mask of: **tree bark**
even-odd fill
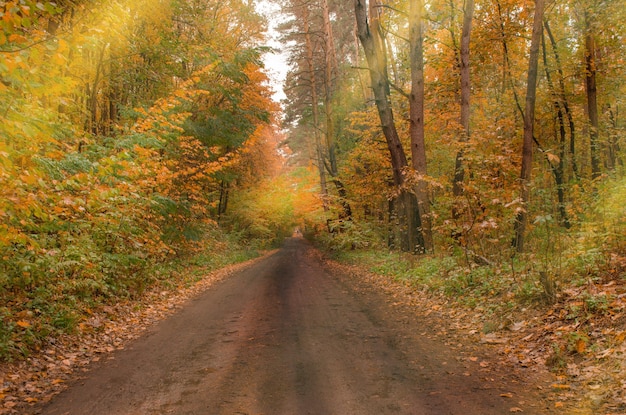
[[[524,116],[524,133],[522,153],[522,162],[520,178],[521,194],[520,193],[521,206],[516,216],[515,225],[515,233],[514,246],[518,252],[523,252],[524,248],[524,239],[527,222],[528,212],[528,205],[530,197],[530,184],[533,153],[534,116],[535,108],[539,53],[543,24],[543,19],[545,0],[536,0],[529,58],[527,89]]]
[[[589,132],[590,136],[590,150],[591,160],[592,178],[595,179],[599,177],[601,173],[600,151],[598,142],[599,128],[597,97],[596,72],[596,54],[595,39],[590,21],[590,17],[586,13],[585,20],[585,60],[586,68],[585,81],[587,100],[587,106],[590,128]]]
[[[350,220],[352,216],[352,212],[351,207],[347,199],[347,193],[345,187],[339,178],[337,156],[336,152],[335,127],[333,114],[333,110],[335,103],[334,95],[335,91],[334,84],[338,69],[334,39],[330,17],[330,13],[327,0],[322,0],[322,9],[324,25],[324,36],[326,53],[325,64],[325,74],[324,87],[325,95],[324,104],[326,119],[326,142],[328,154],[329,166],[329,173],[337,190],[342,210],[339,219]]]
[[[546,20],[544,24],[552,49],[557,69],[559,88],[559,97],[563,111],[567,119],[569,128],[569,153],[571,166],[573,174],[576,179],[580,179],[576,161],[575,142],[575,125],[572,113],[570,109],[565,87],[565,78],[556,41],[553,35],[548,21]]]
[[[423,49],[422,20],[422,0],[411,0],[410,4],[409,17],[409,30],[411,74],[410,110],[410,127],[412,166],[417,176],[417,181],[414,186],[418,215],[415,225],[410,218],[408,232],[410,245],[419,251],[432,252],[433,248],[430,215],[430,203],[428,195],[428,185],[425,179],[427,172],[427,162],[425,146],[424,121],[424,72]],[[407,204],[412,203],[407,200]]]
[[[401,186],[404,182],[403,169],[407,168],[407,159],[396,128],[393,111],[389,99],[389,90],[384,42],[380,32],[379,21],[377,14],[371,15],[368,23],[368,13],[365,0],[354,0],[357,29],[357,33],[363,47],[368,65],[371,81],[371,86],[381,123],[381,127],[387,143],[391,158],[394,182],[395,186]],[[370,8],[374,8],[371,3]]]
[[[415,223],[411,221],[415,214],[411,209],[416,207],[416,203],[411,203],[411,195],[408,190],[403,188],[405,183],[404,171],[408,166],[406,155],[396,128],[392,107],[389,99],[390,89],[387,70],[385,43],[380,26],[378,0],[371,0],[369,6],[369,18],[365,0],[354,0],[355,13],[357,25],[357,33],[363,47],[368,65],[371,82],[371,86],[381,125],[382,130],[386,140],[391,159],[394,184],[399,190],[400,194],[393,205],[398,213],[399,225],[402,237],[400,243],[402,250],[413,252],[415,248],[407,238],[404,230]]]
[[[470,39],[474,7],[474,0],[466,0],[464,8],[464,16],[460,49],[460,87],[461,91],[460,114],[460,123],[462,130],[459,139],[461,143],[467,142],[470,137],[470,102],[471,94],[470,71]],[[457,153],[455,167],[453,186],[453,196],[461,196],[463,193],[463,185],[465,172],[464,168],[463,159],[464,152],[462,148]]]
[[[558,156],[559,159],[555,165],[546,154],[547,161],[552,171],[557,189],[558,207],[560,218],[560,224],[568,230],[571,226],[565,206],[565,164],[566,142],[566,135],[563,105],[559,98],[559,94],[556,90],[548,64],[545,38],[542,33],[542,52],[544,68],[547,82],[553,97],[553,105],[555,110],[558,130],[559,153]]]
[[[306,61],[310,84],[309,88],[311,96],[311,105],[313,121],[313,131],[315,143],[315,150],[320,181],[320,190],[323,200],[324,210],[328,210],[327,199],[328,193],[327,186],[326,173],[324,163],[324,154],[321,137],[318,105],[319,103],[317,92],[317,81],[315,69],[313,65],[313,58],[314,54],[310,31],[309,12],[307,6],[303,5],[302,17],[305,40],[305,45],[307,57]]]

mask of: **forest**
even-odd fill
[[[13,0],[0,3],[0,360],[23,359],[53,337],[82,330],[81,323],[95,310],[122,299],[133,299],[152,286],[177,284],[189,263],[218,268],[276,247],[297,228],[330,256],[431,291],[464,299],[467,305],[492,304],[491,313],[514,313],[521,306],[549,307],[557,302],[577,304],[565,314],[582,322],[569,351],[583,353],[592,342],[583,327],[595,317],[623,316],[626,263],[626,24],[626,8],[621,0],[353,0],[275,0],[278,17],[261,14],[252,0],[60,0],[56,2]],[[278,103],[262,56],[275,52],[268,47],[270,19],[287,55],[286,98]]]

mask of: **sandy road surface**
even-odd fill
[[[47,405],[33,410],[39,414],[111,415],[116,414],[248,414],[253,415],[294,414],[342,415],[355,414],[508,414],[522,402],[524,413],[547,413],[535,394],[536,387],[517,378],[486,379],[476,374],[447,347],[435,341],[415,336],[416,331],[433,329],[394,315],[385,297],[357,292],[342,278],[331,275],[310,255],[306,241],[295,238],[287,240],[283,249],[251,267],[223,281],[188,303],[181,311],[158,324],[125,349],[114,353],[109,360],[96,363],[90,371]],[[513,389],[515,399],[508,397]]]

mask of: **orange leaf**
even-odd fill
[[[15,324],[18,326],[23,328],[27,328],[31,327],[31,324],[29,322],[25,321],[19,321]]]

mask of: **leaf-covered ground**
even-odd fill
[[[437,322],[438,330],[419,333],[425,337],[441,339],[450,347],[458,350],[457,360],[478,366],[481,374],[497,382],[498,374],[506,373],[511,368],[528,372],[546,381],[544,393],[557,413],[578,414],[626,414],[626,287],[614,280],[603,283],[589,282],[588,286],[563,290],[555,306],[517,307],[514,319],[499,317],[488,312],[486,305],[470,307],[448,297],[418,289],[413,285],[369,272],[363,267],[326,260],[326,265],[350,280],[352,285],[363,291],[383,291],[393,305],[404,313]],[[17,414],[25,406],[46,401],[63,389],[68,380],[81,375],[89,363],[108,358],[111,351],[124,348],[129,341],[138,337],[148,326],[174,312],[189,298],[251,263],[246,262],[211,273],[191,287],[160,288],[148,292],[138,301],[129,301],[105,308],[83,323],[79,334],[51,340],[47,347],[24,361],[0,366],[0,414]],[[510,409],[523,411],[522,407],[512,405]],[[505,301],[491,298],[484,301]]]
[[[46,348],[22,361],[0,365],[0,414],[21,414],[20,408],[48,400],[65,388],[66,382],[82,373],[90,363],[109,358],[110,353],[123,348],[132,340],[138,337],[151,325],[178,310],[185,301],[236,271],[248,266],[260,258],[256,258],[245,262],[225,267],[217,271],[206,273],[206,276],[193,285],[189,285],[181,278],[180,285],[166,289],[158,287],[145,293],[139,299],[124,301],[112,306],[104,307],[100,312],[94,312],[90,319],[82,323],[78,333],[50,340]],[[194,269],[193,273],[200,273],[200,269]]]
[[[480,343],[490,345],[501,369],[512,366],[551,376],[548,396],[560,413],[575,414],[625,414],[626,409],[626,285],[616,277],[606,282],[589,282],[585,286],[561,290],[555,305],[532,304],[518,307],[502,316],[493,312],[493,302],[506,302],[512,299],[485,296],[475,299],[473,307],[445,295],[419,289],[413,284],[370,272],[365,266],[349,265],[327,260],[327,265],[360,281],[364,290],[374,286],[396,299],[396,306],[405,308],[406,312],[441,320],[440,332],[423,335],[444,337],[450,345],[455,346],[461,351]]]

